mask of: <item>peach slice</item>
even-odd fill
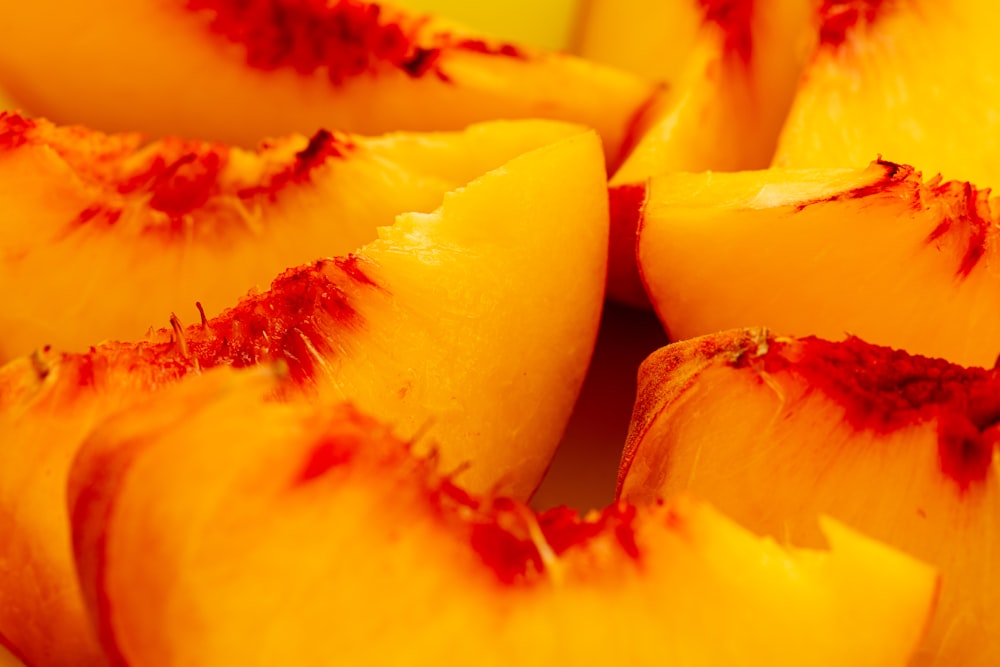
[[[650,81],[672,82],[679,74],[692,51],[705,18],[701,3],[696,0],[650,2],[646,0],[587,0],[581,7],[574,50],[585,58],[638,74]]]
[[[868,340],[969,365],[992,365],[1000,352],[1000,315],[994,305],[1000,297],[1000,279],[997,275],[996,217],[988,192],[966,183],[925,180],[910,167],[879,160],[865,169],[769,170],[728,174],[676,174],[653,179],[639,213],[638,262],[652,302],[673,341],[735,327],[764,325],[791,335],[817,335],[838,339],[847,331]]]
[[[7,294],[0,317],[0,363],[46,344],[68,351],[85,351],[91,344],[107,339],[139,339],[150,328],[164,326],[171,312],[197,318],[196,301],[211,318],[252,289],[266,287],[281,270],[327,256],[348,254],[375,237],[375,228],[408,211],[433,211],[446,193],[523,153],[583,131],[577,126],[549,121],[491,122],[453,133],[395,134],[374,138],[320,131],[310,138],[299,135],[266,142],[255,151],[173,138],[144,145],[139,135],[107,135],[77,127],[61,127],[15,114],[0,113],[0,264],[0,292]]]
[[[993,186],[1000,177],[1000,91],[995,83],[1000,54],[995,36],[996,4],[977,0],[911,0],[896,2],[885,0],[824,0],[820,6],[820,43],[803,77],[778,147],[774,165],[786,167],[861,167],[880,154],[955,179]]]
[[[809,52],[808,30],[810,15],[809,4],[800,0],[685,0],[702,18],[690,51],[656,112],[650,112],[655,121],[613,177],[612,184],[638,183],[653,175],[675,171],[734,170],[768,167]],[[656,31],[658,25],[645,22],[643,30]],[[690,12],[692,8],[675,10],[678,15]],[[632,39],[626,32],[621,39]]]
[[[51,636],[87,637],[73,578],[63,492],[70,461],[84,436],[100,418],[179,378],[222,365],[241,366],[278,361],[286,364],[291,381],[282,394],[345,398],[393,426],[399,436],[436,449],[441,465],[468,489],[528,497],[544,473],[568,419],[592,351],[602,307],[608,231],[604,162],[598,137],[591,131],[525,154],[450,195],[437,213],[405,215],[357,254],[290,270],[276,280],[270,291],[248,297],[219,317],[183,329],[179,323],[141,343],[105,343],[82,355],[43,350],[0,368],[0,536],[0,599],[18,601],[18,607],[0,605],[0,633],[35,663],[82,664],[74,653],[52,655]]]
[[[541,4],[533,0],[507,0],[471,3],[464,0],[392,0],[395,6],[436,14],[458,21],[467,27],[507,41],[554,50],[566,50],[571,44],[580,9],[585,0],[552,0]]]
[[[668,13],[680,17],[661,22],[643,16],[638,32],[652,34],[663,43],[685,44],[685,36],[674,36],[696,16],[690,50],[664,98],[647,113],[651,124],[611,180],[613,209],[635,207],[640,185],[651,176],[679,171],[729,171],[768,167],[809,50],[809,6],[800,0],[722,0],[688,0],[672,5]],[[635,227],[628,224],[634,217],[612,215],[612,259],[608,285],[609,295],[621,302],[648,308],[649,301],[636,272]],[[617,11],[617,3],[597,3],[591,10],[598,13]],[[617,36],[621,42],[634,42],[633,32],[623,32]]]
[[[112,664],[152,666],[190,664],[313,664],[384,665],[448,663],[486,665],[581,665],[621,661],[636,665],[904,665],[923,631],[937,587],[933,570],[831,522],[825,526],[831,552],[791,551],[751,535],[703,504],[690,501],[643,508],[617,504],[582,520],[566,508],[538,515],[516,501],[469,496],[436,470],[434,459],[419,459],[386,428],[346,406],[263,403],[255,382],[215,373],[169,390],[105,423],[88,440],[74,464],[69,491],[75,552],[84,595]]]
[[[997,473],[1000,371],[962,367],[939,359],[912,355],[852,338],[839,342],[778,337],[763,330],[735,330],[674,344],[651,355],[640,370],[640,387],[619,479],[620,497],[632,503],[689,492],[704,498],[751,530],[805,547],[824,544],[816,516],[828,515],[937,567],[942,575],[941,603],[915,665],[996,665],[1000,660],[1000,586],[996,585],[994,536],[1000,516],[1000,478]]]
[[[598,129],[614,162],[635,116],[655,89],[640,78],[567,55],[541,52],[496,41],[437,18],[359,0],[334,0],[330,2],[206,0],[97,0],[83,4],[67,0],[42,0],[6,8],[5,38],[0,46],[0,82],[25,109],[63,123],[81,123],[107,131],[143,131],[158,135],[182,135],[252,147],[261,137],[328,128],[373,135],[395,130],[460,129],[473,122],[498,118],[540,117],[572,121]]]

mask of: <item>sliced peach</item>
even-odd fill
[[[68,0],[43,0],[11,6],[4,12],[5,38],[0,46],[0,82],[25,109],[63,123],[81,123],[107,131],[143,131],[158,135],[182,135],[253,147],[261,137],[328,128],[373,135],[388,131],[458,129],[476,121],[499,118],[543,117],[572,121],[596,128],[604,139],[610,161],[615,161],[635,115],[654,90],[639,78],[566,55],[540,52],[486,38],[443,20],[374,3],[346,0],[328,2],[207,0],[97,0],[83,4]]]
[[[587,0],[581,7],[574,50],[585,58],[636,73],[651,81],[671,82],[675,80],[692,50],[704,20],[704,12],[698,0],[682,0],[678,2],[650,2],[646,0]]]
[[[988,192],[968,184],[935,178],[925,182],[911,167],[880,161],[860,170],[770,170],[730,174],[675,174],[652,180],[640,211],[638,261],[651,300],[674,341],[734,327],[763,325],[793,335],[814,334],[837,339],[847,331],[874,342],[971,365],[992,365],[1000,352],[1000,278],[997,274],[996,219]]]
[[[393,4],[400,7],[437,14],[460,22],[470,28],[504,40],[555,50],[564,50],[570,47],[580,8],[586,0],[552,0],[541,4],[534,0],[505,0],[501,2],[481,2],[471,3],[464,0],[394,0]]]
[[[100,418],[177,379],[220,365],[242,366],[279,361],[285,364],[291,381],[282,394],[346,398],[392,425],[399,436],[416,441],[422,451],[433,447],[444,469],[454,472],[454,481],[477,491],[529,497],[547,467],[570,414],[594,344],[603,298],[608,223],[604,165],[598,137],[589,131],[521,156],[447,197],[439,212],[405,215],[357,254],[290,270],[276,280],[270,291],[248,297],[218,317],[183,329],[179,322],[141,343],[105,343],[82,355],[43,350],[0,368],[0,535],[9,536],[0,542],[0,599],[18,601],[19,608],[0,605],[0,633],[33,661],[48,664],[79,664],[74,654],[53,655],[52,636],[78,637],[87,635],[72,579],[63,491],[69,464],[83,437]]]
[[[853,337],[841,342],[777,337],[763,330],[735,330],[674,344],[651,355],[640,370],[640,387],[619,479],[620,497],[633,503],[688,492],[703,497],[753,531],[801,546],[823,545],[817,517],[825,514],[938,567],[942,574],[942,601],[915,665],[996,665],[1000,660],[1000,589],[995,580],[995,540],[1000,514],[1000,477],[997,472],[1000,373],[872,345]]]
[[[786,167],[861,167],[880,154],[949,177],[992,186],[1000,176],[1000,90],[995,83],[1000,54],[995,34],[996,4],[979,0],[908,0],[902,3],[886,0],[824,0],[820,5],[820,43],[803,77],[777,150],[774,165]]]
[[[656,120],[611,180],[613,184],[640,182],[653,175],[675,171],[734,170],[768,167],[809,50],[808,29],[810,14],[807,3],[797,0],[684,0],[702,17],[692,48],[655,115]],[[643,30],[657,31],[657,24],[645,22]]]
[[[527,151],[582,131],[578,126],[548,121],[491,122],[457,133],[395,134],[374,138],[319,131],[310,139],[300,135],[266,142],[254,151],[172,138],[145,145],[139,135],[109,135],[0,112],[0,292],[7,295],[0,317],[0,363],[47,344],[66,351],[82,351],[104,339],[130,340],[165,325],[172,311],[188,319],[197,317],[196,301],[210,318],[251,290],[266,287],[281,270],[323,257],[350,253],[375,237],[375,229],[406,211],[431,211],[439,206],[445,193]]]
[[[769,165],[799,77],[809,51],[809,4],[798,0],[732,1],[684,0],[670,10],[677,15],[697,14],[699,18],[692,46],[666,97],[648,112],[651,124],[611,180],[613,200],[632,201],[633,191],[651,176],[679,171],[727,171],[762,168]],[[649,303],[637,277],[635,265],[635,228],[617,224],[628,217],[612,216],[612,261],[608,289],[611,296],[625,303],[647,307]],[[639,31],[651,33],[667,42],[684,41],[664,36],[690,21],[686,19],[664,25],[645,19]],[[619,35],[620,41],[632,41],[631,32]]]
[[[515,501],[462,494],[428,459],[419,459],[385,427],[345,406],[263,403],[255,383],[214,373],[166,391],[103,425],[87,442],[75,463],[69,489],[74,547],[85,597],[112,664],[150,666],[188,664],[431,664],[524,665],[624,663],[639,665],[904,665],[921,635],[937,588],[931,569],[831,522],[826,527],[832,552],[790,551],[756,538],[703,504],[688,501],[641,508],[618,504],[582,520],[565,508],[539,515]]]

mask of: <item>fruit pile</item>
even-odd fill
[[[0,570],[0,653],[26,666],[562,664],[566,665],[1000,665],[1000,591],[993,565],[993,529],[1000,520],[1000,310],[998,218],[989,188],[1000,181],[1000,53],[992,33],[998,11],[984,0],[593,0],[582,7],[569,53],[495,39],[442,16],[356,0],[36,0],[6,8],[0,51]],[[599,366],[624,371],[629,424],[601,445],[619,460],[617,486],[563,436],[572,417],[606,434],[611,412],[587,397]],[[533,499],[558,468],[579,488],[599,480],[615,497],[598,510]],[[673,342],[661,347],[636,327],[648,314]]]

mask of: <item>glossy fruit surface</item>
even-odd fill
[[[565,508],[538,515],[516,502],[471,496],[457,490],[432,461],[417,459],[388,430],[343,406],[261,403],[260,392],[215,373],[170,391],[107,422],[89,439],[74,466],[69,492],[75,549],[85,596],[113,665],[276,663],[435,664],[443,653],[462,663],[547,665],[560,660],[581,665],[618,656],[633,664],[717,665],[745,661],[749,664],[796,665],[815,660],[832,664],[903,665],[924,624],[937,586],[929,569],[832,523],[826,526],[832,551],[788,551],[749,534],[703,504],[689,501],[639,508],[616,504],[583,520]],[[375,597],[371,590],[385,587],[393,594]],[[314,641],[321,630],[329,640]]]
[[[663,347],[643,363],[636,406],[619,476],[620,497],[635,504],[683,493],[704,498],[754,532],[800,546],[825,545],[819,517],[829,515],[939,568],[942,574],[941,603],[914,665],[991,665],[1000,657],[1000,593],[990,582],[995,564],[992,538],[1000,511],[1000,478],[997,467],[1000,376],[997,370],[963,367],[941,359],[919,356],[853,339],[833,342],[813,337],[789,338],[758,329],[727,331]]]

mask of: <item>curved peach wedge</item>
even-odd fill
[[[587,59],[639,74],[649,81],[673,82],[693,47],[704,19],[704,13],[696,0],[676,2],[650,2],[646,0],[589,0],[580,4],[574,51]]]
[[[740,326],[764,326],[793,335],[816,335],[836,339],[848,332],[873,342],[970,365],[992,366],[1000,351],[1000,312],[994,307],[1000,296],[996,213],[989,192],[967,183],[922,178],[913,168],[880,160],[866,169],[768,170],[727,174],[678,174],[652,179],[639,210],[638,263],[653,306],[674,341]]]
[[[608,230],[605,173],[600,141],[591,131],[527,153],[448,196],[435,214],[406,214],[356,254],[288,270],[265,292],[250,296],[219,316],[185,328],[179,322],[139,343],[104,343],[81,355],[43,350],[0,367],[0,534],[10,538],[0,541],[0,599],[19,601],[20,609],[0,605],[0,632],[25,655],[44,664],[80,664],[75,655],[50,656],[51,637],[87,634],[72,577],[63,491],[69,464],[85,434],[103,417],[164,386],[214,367],[282,362],[289,371],[282,395],[347,399],[394,427],[397,436],[416,441],[420,450],[433,447],[444,470],[453,471],[455,482],[475,491],[527,498],[541,479],[565,428],[592,352],[602,306]]]
[[[406,211],[431,211],[439,206],[444,194],[523,153],[582,131],[578,126],[548,121],[490,122],[452,133],[398,133],[375,138],[319,131],[310,138],[300,135],[264,142],[256,151],[174,138],[145,144],[139,135],[107,135],[77,127],[61,127],[13,113],[0,113],[0,291],[6,295],[0,317],[0,363],[47,344],[66,351],[82,351],[104,339],[130,340],[165,325],[172,311],[188,319],[196,316],[195,303],[211,318],[251,290],[266,287],[281,270],[323,257],[350,253],[375,237],[375,229]]]
[[[670,345],[651,355],[641,367],[639,392],[619,478],[619,496],[630,503],[688,493],[704,498],[749,529],[803,547],[825,544],[816,517],[827,515],[937,567],[942,575],[941,600],[927,636],[914,665],[995,665],[1000,659],[1000,586],[996,584],[994,539],[1000,517],[1000,476],[997,469],[1000,413],[1000,371],[962,367],[940,359],[918,356],[851,338],[840,342],[775,336],[764,330],[734,330]]]
[[[996,38],[996,4],[979,0],[855,0],[848,2],[825,0],[819,4],[820,42],[804,73],[780,139],[773,165],[784,167],[860,167],[881,154],[946,177],[993,186],[1000,177],[1000,89],[994,84],[1000,51]]]
[[[205,0],[95,0],[84,5],[68,0],[44,0],[9,7],[5,14],[6,37],[0,45],[0,83],[25,109],[63,123],[80,123],[107,131],[144,131],[156,136],[181,135],[253,147],[261,137],[328,128],[371,135],[398,130],[456,130],[474,122],[499,118],[551,118],[583,124],[599,130],[611,161],[616,161],[634,117],[655,89],[637,77],[562,54],[539,52],[486,38],[443,20],[377,3],[343,0],[329,2]]]
[[[611,177],[612,201],[635,206],[636,191],[652,176],[680,171],[729,171],[764,168],[769,165],[798,80],[809,52],[809,3],[793,0],[736,1],[688,0],[676,3],[662,3],[658,12],[667,12],[671,17],[647,15],[625,6],[625,14],[608,25],[595,25],[590,31],[595,34],[618,30],[618,41],[641,46],[644,33],[669,50],[689,43],[665,96],[647,112],[647,126],[624,162]],[[608,285],[609,295],[622,303],[649,308],[649,302],[636,273],[634,219],[630,216],[612,215],[611,262]],[[619,11],[619,3],[597,2],[590,5],[593,20]],[[629,11],[634,24],[629,32],[615,24],[628,20]]]
[[[375,421],[346,406],[263,403],[255,383],[214,373],[164,392],[103,424],[88,440],[74,464],[70,486],[74,549],[84,594],[112,665],[267,664],[431,665],[445,657],[456,665],[583,665],[623,660],[632,665],[904,665],[922,631],[937,589],[931,569],[833,523],[826,526],[832,547],[829,552],[787,550],[748,533],[703,504],[691,501],[641,508],[617,504],[583,519],[562,508],[539,515],[516,501],[469,496]]]
[[[675,171],[734,170],[763,168],[769,165],[809,51],[809,26],[810,18],[809,3],[796,0],[682,0],[687,9],[674,9],[679,16],[693,11],[699,18],[691,47],[663,99],[650,114],[650,126],[612,178],[612,184],[640,182],[653,175]],[[678,30],[644,21],[642,31]],[[627,33],[621,39],[632,39]]]

